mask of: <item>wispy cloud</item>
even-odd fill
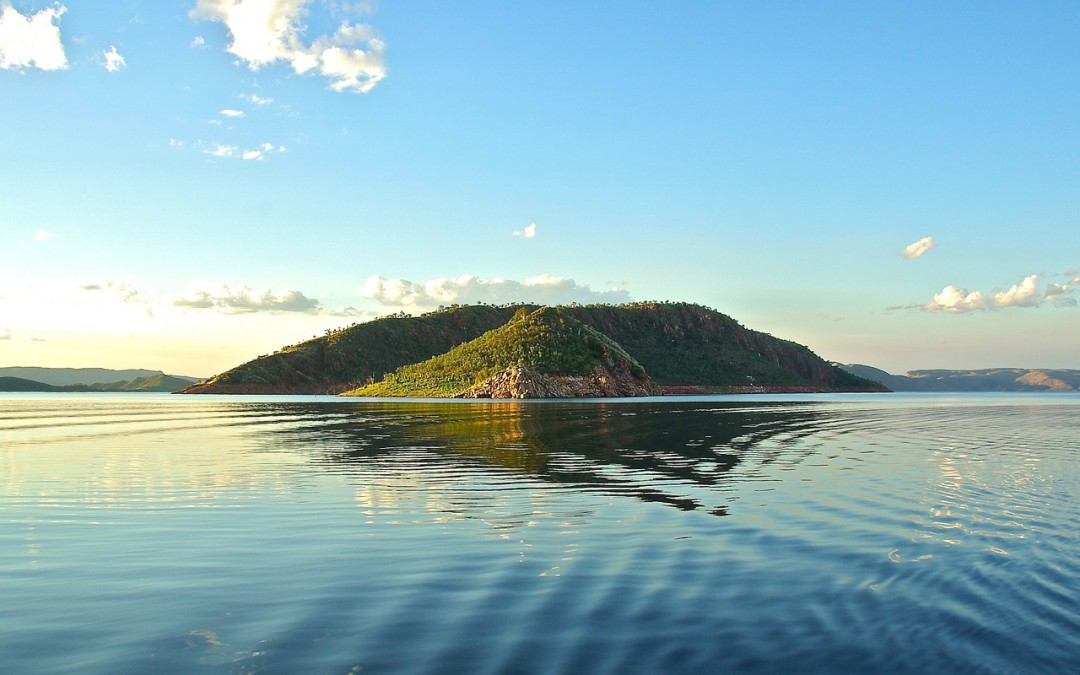
[[[214,157],[225,158],[232,157],[236,155],[239,149],[237,146],[218,144],[214,144],[209,148],[204,150],[204,153]]]
[[[190,44],[191,48],[206,48],[206,42],[204,36],[199,35],[194,38]]]
[[[36,241],[47,241],[54,235],[50,232],[43,229],[38,229],[32,234],[30,238]]]
[[[936,247],[937,245],[934,239],[928,236],[920,239],[910,244],[900,252],[901,257],[907,260],[917,259],[930,250]]]
[[[272,155],[285,153],[287,150],[285,146],[266,142],[254,148],[242,149],[238,146],[215,143],[203,148],[203,153],[216,158],[246,160],[244,161],[262,160]]]
[[[31,14],[23,15],[13,8],[10,3],[5,2],[0,8],[0,69],[19,69],[31,67],[46,71],[63,70],[68,64],[61,39],[58,22],[60,17],[66,10],[65,6],[58,4]]]
[[[925,311],[935,312],[961,314],[982,310],[997,310],[1013,307],[1037,307],[1045,303],[1060,307],[1077,305],[1076,298],[1072,296],[1073,291],[1080,284],[1073,280],[1064,284],[1049,283],[1041,291],[1038,286],[1039,275],[1029,275],[1020,282],[1003,291],[987,294],[950,285],[935,294],[930,302],[922,306]]]
[[[228,314],[239,314],[260,312],[283,313],[295,312],[304,313],[316,313],[320,307],[319,301],[296,290],[253,289],[247,286],[235,288],[222,284],[217,286],[196,288],[185,295],[172,299],[172,306],[191,309],[206,309]]]
[[[331,88],[336,91],[368,92],[387,75],[384,59],[385,45],[370,26],[343,21],[332,35],[319,36],[308,43],[304,41],[304,20],[310,0],[197,0],[195,8],[190,12],[193,18],[220,22],[226,26],[231,38],[227,50],[253,70],[280,62],[289,64],[297,74],[319,74],[329,79]]]
[[[127,66],[126,61],[124,57],[118,53],[115,46],[110,46],[109,49],[102,52],[102,56],[104,60],[103,65],[107,72],[117,72]]]
[[[246,116],[246,114],[244,111],[236,109],[223,109],[219,112],[222,116],[230,118],[242,118]]]
[[[255,105],[263,106],[273,104],[274,99],[270,97],[262,97],[255,94],[251,94],[241,97],[245,100]]]
[[[528,239],[534,238],[536,234],[537,226],[534,222],[526,226],[521,230],[512,232],[512,236]]]
[[[135,302],[139,300],[139,292],[129,284],[123,281],[114,281],[110,280],[102,283],[92,283],[81,285],[80,288],[85,291],[115,293],[123,302]]]
[[[377,275],[369,277],[359,291],[360,296],[376,300],[382,305],[404,307],[433,307],[443,304],[486,302],[498,304],[529,301],[543,304],[592,303],[623,303],[632,300],[628,292],[618,288],[602,291],[595,291],[585,284],[579,284],[572,279],[545,274],[519,281],[499,278],[485,279],[471,275],[463,275],[456,278],[442,278],[421,282],[414,282],[403,279],[390,279]]]

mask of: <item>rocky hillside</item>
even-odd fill
[[[530,312],[520,308],[507,324],[424,362],[399,368],[380,382],[347,393],[358,396],[420,396],[474,398],[548,398],[657,395],[661,391],[635,360],[610,338],[574,318],[565,309],[545,307]]]
[[[787,389],[822,391],[859,391],[882,390],[883,386],[855,376],[826,362],[803,346],[746,328],[728,316],[697,304],[649,302],[615,306],[602,305],[562,307],[565,314],[609,337],[641,365],[657,384],[670,390],[689,391]],[[455,306],[417,317],[393,316],[351,326],[262,356],[184,390],[188,393],[291,393],[336,394],[379,381],[402,366],[422,362],[506,324],[518,309],[537,310],[537,305],[493,306]]]

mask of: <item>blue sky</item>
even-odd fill
[[[754,328],[805,344],[825,358],[886,368],[1080,367],[1080,113],[1080,6],[1069,3],[657,3],[349,2],[342,0],[139,0],[66,4],[14,0],[0,4],[0,365],[146,367],[202,377],[334,327],[401,310],[418,312],[454,302],[682,300],[712,306]]]

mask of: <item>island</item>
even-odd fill
[[[711,308],[689,303],[642,302],[618,305],[573,305],[550,307],[534,304],[486,305],[455,305],[417,316],[398,314],[341,328],[257,358],[180,391],[189,394],[346,394],[356,396],[414,396],[492,398],[547,398],[762,392],[888,392],[885,386],[849,372],[821,358],[804,346],[744,327],[734,319]]]

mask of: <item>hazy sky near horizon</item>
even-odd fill
[[[152,368],[204,377],[332,328],[401,310],[419,313],[449,303],[532,301],[547,303],[676,300],[708,304],[753,328],[807,345],[825,359],[865,363],[896,372],[921,368],[1036,367],[1080,368],[1080,8],[1077,3],[471,2],[304,0],[127,0],[105,3],[0,2],[0,366]]]

